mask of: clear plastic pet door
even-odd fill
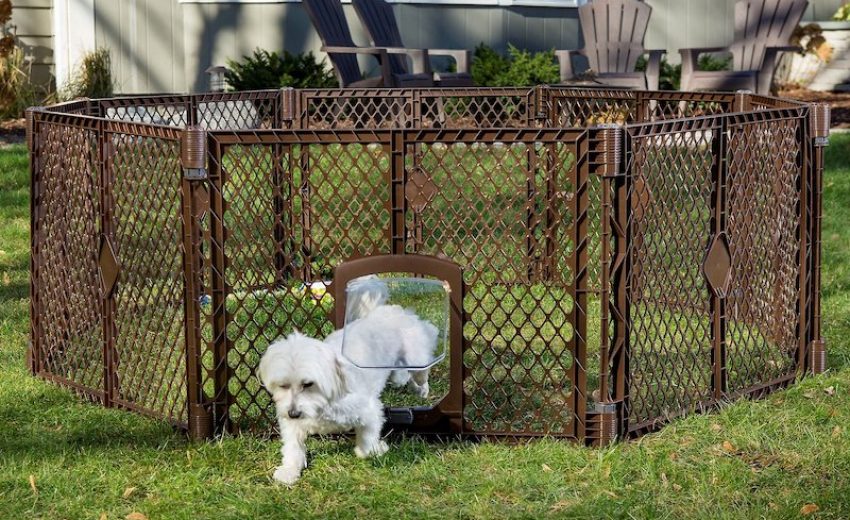
[[[450,315],[449,284],[440,280],[408,277],[382,278],[371,275],[350,280],[345,289],[346,303],[342,347],[342,355],[357,367],[367,368],[423,370],[431,367],[444,359],[448,351],[448,335]]]

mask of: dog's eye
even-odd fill
[[[303,382],[302,386],[304,389],[312,387],[315,384],[311,381],[305,381],[307,382]]]
[[[291,386],[290,384],[285,384],[280,386],[280,388],[284,390],[289,390]]]

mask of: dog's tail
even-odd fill
[[[374,275],[369,275],[357,278],[349,282],[347,289],[347,309],[346,314],[348,320],[363,318],[378,307],[386,303],[389,298],[389,288],[381,279]]]

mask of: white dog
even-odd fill
[[[371,366],[426,366],[433,357],[438,334],[437,328],[410,311],[396,305],[386,305],[389,289],[376,277],[363,277],[349,284],[349,319],[345,328],[336,331],[321,341],[296,332],[272,344],[261,359],[258,375],[274,400],[282,439],[282,463],[274,473],[274,479],[290,486],[297,481],[306,465],[306,437],[312,434],[342,433],[354,430],[356,438],[355,454],[362,458],[382,455],[389,448],[380,436],[386,418],[380,396],[388,380],[398,385],[406,384],[421,397],[428,394],[428,369],[417,370],[374,368],[362,369],[347,361],[341,353],[344,334],[347,352]]]

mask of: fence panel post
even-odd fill
[[[40,230],[41,197],[40,143],[38,127],[39,120],[35,109],[27,109],[26,114],[26,141],[29,152],[31,189],[30,208],[31,248],[30,273],[30,316],[31,338],[27,353],[27,367],[33,375],[37,375],[42,369],[40,318],[41,312],[39,303],[40,299],[39,271],[40,265]]]
[[[186,380],[189,436],[194,439],[210,437],[213,433],[212,414],[204,394],[201,340],[201,278],[202,274],[200,218],[205,208],[201,207],[199,194],[204,191],[207,178],[206,133],[198,127],[187,127],[181,138],[181,165],[183,169],[183,177],[181,185],[182,203],[184,288],[184,330],[186,365]]]
[[[631,144],[625,129],[619,125],[604,125],[592,130],[586,162],[592,173],[601,176],[600,285],[600,355],[599,393],[594,414],[595,422],[588,433],[590,443],[600,447],[628,435],[629,368],[628,364],[629,320],[629,261],[632,173],[633,164],[629,162]]]
[[[96,168],[100,186],[100,223],[101,237],[99,255],[99,265],[101,284],[102,327],[103,331],[104,397],[104,406],[112,407],[117,396],[118,386],[115,347],[116,337],[114,289],[118,282],[120,267],[114,247],[115,233],[114,211],[115,207],[113,190],[114,178],[112,164],[114,157],[112,144],[113,134],[105,132],[103,119],[96,127],[97,153]]]
[[[703,264],[703,272],[707,280],[710,297],[709,315],[711,323],[711,337],[712,395],[715,400],[721,400],[727,391],[726,334],[727,323],[726,308],[726,301],[732,266],[729,240],[727,235],[728,221],[728,198],[727,194],[728,166],[727,154],[728,144],[728,121],[724,116],[720,121],[720,129],[715,129],[711,142],[712,169],[711,174],[712,180],[711,212],[709,246]]]
[[[808,310],[810,318],[810,339],[808,369],[814,374],[820,374],[826,370],[826,349],[824,340],[821,334],[821,253],[823,175],[824,165],[824,148],[829,143],[830,109],[829,104],[822,103],[811,106],[809,125],[811,147],[811,153],[809,169],[811,192],[811,217],[809,226],[811,246],[810,308]]]

